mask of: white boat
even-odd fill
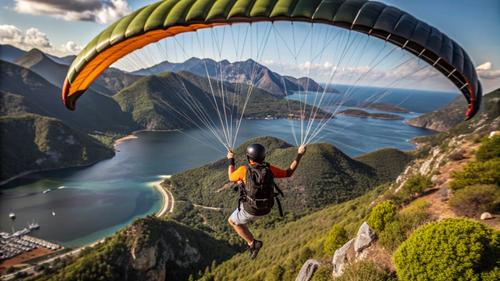
[[[52,211],[52,216],[55,216],[56,215],[55,211]]]
[[[38,223],[34,222],[33,223],[29,223],[28,226],[29,229],[32,230],[36,230],[40,228],[40,225]]]
[[[47,189],[42,192],[44,194],[45,194],[51,191],[51,189]]]
[[[63,189],[67,187],[64,186],[60,186],[56,189]]]
[[[15,220],[16,216],[14,212],[10,212],[9,214],[9,218],[13,220],[14,218]]]

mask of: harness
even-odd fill
[[[245,202],[250,202],[257,203],[262,200],[268,200],[266,199],[254,199],[247,195],[247,190],[244,183],[243,182],[234,186],[234,191],[238,191],[239,193],[238,201],[237,205],[238,211],[241,211],[241,204]],[[284,214],[281,202],[279,198],[279,196],[284,197],[284,193],[282,191],[274,181],[274,178],[272,182],[273,188],[273,197],[277,204],[280,216],[283,218]],[[253,180],[248,178],[245,180]],[[248,170],[251,167],[247,167]]]

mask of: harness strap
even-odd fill
[[[280,216],[283,217],[284,215],[283,216],[283,211],[281,203],[277,195],[277,193],[275,193],[275,198],[278,208]]]

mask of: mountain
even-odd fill
[[[358,160],[352,159],[330,144],[312,144],[307,147],[307,152],[293,177],[285,179],[276,179],[277,184],[284,191],[283,205],[288,219],[299,217],[312,212],[333,203],[343,202],[365,193],[376,185],[394,180],[411,158],[404,153],[394,150],[383,151],[375,155],[368,155]],[[237,193],[229,189],[222,189],[227,183],[227,159],[222,159],[213,163],[177,174],[167,181],[176,201],[176,207],[172,218],[194,227],[207,231],[216,237],[232,240],[234,237],[225,221],[237,204]],[[266,147],[267,153],[266,161],[281,168],[287,168],[296,155],[296,148],[279,139],[268,137],[264,137],[250,140],[235,149],[237,167],[246,163],[244,150],[249,143],[260,143]],[[391,159],[392,166],[381,163],[375,159]],[[278,220],[276,210],[272,216],[263,220],[268,221]],[[218,212],[209,209],[199,208],[195,206],[204,206],[220,208]]]
[[[234,252],[228,245],[221,241],[216,240],[200,231],[194,230],[173,221],[165,221],[150,217],[138,220],[109,239],[83,254],[67,267],[63,266],[63,270],[53,275],[47,274],[41,276],[39,280],[132,280],[136,281],[147,280],[187,280],[189,275],[202,270],[214,263],[229,258]]]
[[[35,48],[25,54],[14,61],[15,64],[31,70],[36,73],[55,86],[60,88],[63,84],[67,73],[68,67],[76,56],[68,56],[61,58],[50,55],[45,53],[40,50]],[[110,68],[103,73],[99,78],[94,81],[90,87],[91,90],[106,95],[110,96],[127,86],[138,80],[140,77],[115,69]]]
[[[201,110],[210,119],[219,125],[217,109],[213,99],[222,111],[222,104],[226,105],[227,112],[233,112],[233,118],[239,118],[244,105],[246,94],[249,90],[247,85],[224,82],[222,85],[224,89],[224,103],[220,92],[221,84],[213,79],[209,79],[187,72],[168,72],[157,75],[145,77],[119,92],[112,97],[120,104],[122,110],[131,114],[134,120],[144,128],[153,129],[180,129],[192,127],[199,125],[204,126],[199,116]],[[294,101],[288,101],[281,97],[277,97],[261,89],[253,89],[243,118],[263,119],[269,116],[276,118],[288,118],[290,113],[297,115],[301,108],[300,102]],[[326,113],[319,109],[318,118],[324,117]],[[306,117],[310,114],[312,107],[306,106]],[[211,88],[215,91],[212,97]]]
[[[412,126],[430,129],[440,132],[448,131],[455,126],[463,122],[464,122],[464,113],[468,106],[462,96],[458,97],[446,106],[434,112],[425,114],[407,121],[407,124]],[[499,89],[483,95],[481,109],[478,113],[478,116],[485,114],[488,116],[494,116],[500,114],[500,89]],[[476,119],[480,119],[480,117],[476,117],[471,120],[472,123]]]
[[[27,53],[25,51],[10,45],[4,45],[0,44],[0,60],[6,61],[9,62],[13,62]]]
[[[82,98],[78,109],[73,112],[68,111],[62,104],[60,96],[60,89],[31,70],[22,67],[11,63],[0,61],[0,68],[2,72],[0,83],[0,88],[2,111],[3,114],[13,114],[34,113],[58,119],[75,129],[91,132],[95,131],[108,132],[130,132],[138,127],[129,114],[122,112],[119,106],[112,98],[102,95],[90,90],[86,94],[85,98]]]
[[[182,63],[163,62],[154,66],[133,72],[138,75],[150,75],[163,72],[180,72],[185,71],[204,77],[208,76],[218,80],[222,74],[223,79],[228,82],[235,83],[253,84],[256,87],[269,92],[277,96],[285,96],[294,91],[302,91],[306,90],[315,91],[323,91],[322,87],[312,79],[303,77],[298,79],[290,76],[282,76],[266,67],[251,59],[232,63],[226,60],[218,62],[211,59],[201,59],[193,57]]]
[[[0,175],[0,181],[4,181],[12,177],[27,172],[47,170],[64,167],[88,165],[104,159],[113,156],[114,152],[91,137],[81,133],[67,126],[57,119],[50,118],[34,114],[23,114],[14,116],[4,116],[0,117],[0,128],[1,132],[0,145],[0,151],[2,151]]]

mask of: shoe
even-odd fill
[[[250,253],[250,257],[251,259],[255,259],[257,256],[260,250],[263,246],[263,242],[258,240],[254,240],[251,246],[248,247]]]

